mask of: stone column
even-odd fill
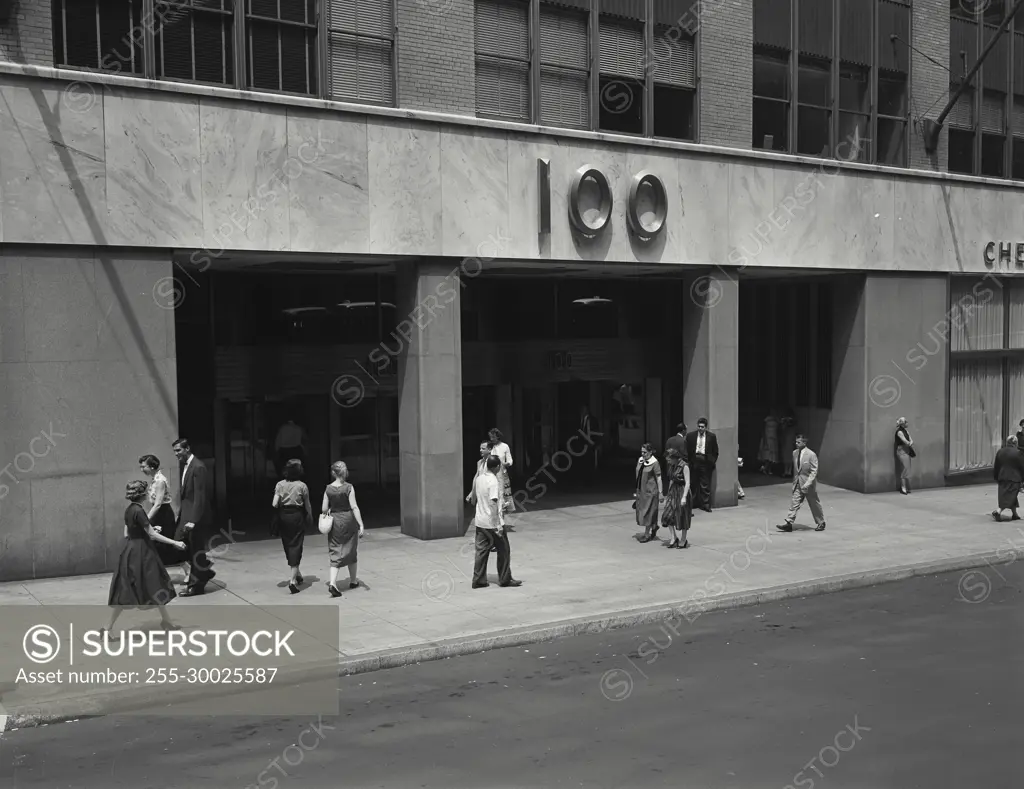
[[[161,459],[175,489],[177,469],[170,447],[178,432],[177,381],[174,308],[182,293],[172,280],[174,271],[169,254],[143,252],[94,253],[54,248],[38,251],[0,250],[0,516],[0,578],[6,581],[96,573],[113,570],[123,546],[124,484],[139,477],[138,456],[152,452]]]
[[[402,317],[396,331],[404,339],[398,366],[399,413],[399,442],[401,458],[401,517],[403,533],[423,540],[460,536],[466,531],[462,484],[462,404],[460,288],[457,262],[427,259],[399,266],[397,279],[398,313]]]
[[[683,353],[684,419],[690,431],[696,429],[696,422],[702,416],[708,418],[710,429],[718,438],[720,454],[713,486],[713,505],[717,507],[736,505],[738,414],[738,341],[739,283],[722,273],[707,275],[689,275],[684,280],[690,297],[684,301],[683,332]]]

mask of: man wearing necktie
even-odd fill
[[[701,509],[707,512],[712,512],[711,502],[712,498],[711,484],[719,454],[719,449],[716,435],[708,429],[708,418],[701,417],[697,423],[697,430],[688,434],[686,439],[687,449],[686,457],[689,461],[692,474],[695,478],[692,491],[694,509]]]
[[[791,506],[784,524],[776,526],[780,531],[791,532],[799,509],[805,498],[809,506],[816,525],[815,531],[825,531],[826,523],[819,497],[816,488],[816,480],[818,472],[818,460],[816,454],[808,448],[805,435],[799,434],[795,438],[796,448],[793,453],[794,465],[794,475]]]

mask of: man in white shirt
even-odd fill
[[[686,456],[690,465],[693,482],[692,492],[694,509],[700,509],[711,513],[712,481],[719,454],[719,449],[716,435],[708,429],[708,419],[702,416],[697,423],[697,430],[687,434],[687,449]]]
[[[806,437],[797,434],[795,441],[797,447],[793,453],[794,465],[794,473],[791,506],[784,524],[775,527],[784,532],[791,532],[799,509],[805,498],[809,506],[816,525],[815,531],[820,532],[826,530],[826,523],[821,503],[816,490],[816,480],[818,473],[818,459],[815,453],[807,447]]]
[[[499,578],[499,585],[503,587],[518,587],[523,583],[512,578],[510,566],[510,546],[505,528],[502,501],[502,486],[497,476],[502,462],[494,455],[487,457],[486,470],[475,479],[473,492],[476,500],[476,513],[474,521],[476,530],[474,575],[472,585],[474,589],[488,587],[487,566],[492,548],[496,549]]]

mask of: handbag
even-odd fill
[[[916,458],[916,452],[913,446],[906,446],[905,449],[910,458]]]
[[[333,516],[329,514],[320,514],[318,524],[318,529],[321,534],[326,535],[330,532],[333,526]]]

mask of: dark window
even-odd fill
[[[195,0],[193,4],[158,1],[154,4],[156,60],[157,78],[230,85],[234,83],[234,11],[233,0]]]
[[[684,140],[695,140],[695,92],[689,89],[659,84],[656,83],[654,89],[654,136],[659,137]]]
[[[981,175],[992,177],[1004,177],[1004,137],[1000,135],[982,134],[982,146]]]
[[[812,156],[823,156],[827,157],[831,155],[830,144],[830,111],[801,105],[799,108],[797,134],[797,153]]]
[[[133,74],[143,74],[142,0],[58,0],[53,7],[53,21],[55,45],[55,59],[58,65]]]
[[[590,98],[590,44],[589,15],[587,11],[571,10],[545,2],[540,3],[540,37],[539,46],[540,68],[540,124],[582,129],[591,129]]]
[[[604,131],[632,134],[642,134],[643,128],[644,86],[642,81],[601,74],[600,79],[600,105],[599,128]]]
[[[974,131],[950,128],[949,137],[948,170],[954,173],[973,174],[973,164]]]
[[[317,91],[317,27],[316,0],[247,0],[247,16],[246,20],[248,85],[255,89],[314,95]]]
[[[1024,180],[1024,138],[1017,137],[1013,139],[1012,178],[1016,180]]]
[[[753,60],[753,133],[752,148],[764,149],[789,152],[789,136],[788,131],[790,102],[789,53],[767,48],[755,49]]]
[[[529,76],[530,53],[529,30],[529,5],[519,0],[476,0],[474,25],[476,65],[475,74],[476,98],[476,112],[478,116],[525,122],[530,121]]]
[[[832,98],[830,65],[827,61],[813,60],[801,58],[799,66],[798,78],[798,93],[800,104],[821,107],[830,107]]]
[[[798,91],[799,103],[797,125],[797,153],[813,156],[831,156],[830,131],[832,97],[830,64],[826,61],[801,58],[798,73]]]
[[[852,66],[844,64],[840,71],[839,104],[841,110],[867,114],[870,110],[870,87],[867,67]],[[801,102],[805,100],[801,92]]]
[[[879,77],[878,111],[880,115],[900,117],[905,117],[907,113],[907,75],[895,72],[882,72]]]
[[[906,166],[906,122],[883,118],[878,118],[877,163],[895,166]]]

